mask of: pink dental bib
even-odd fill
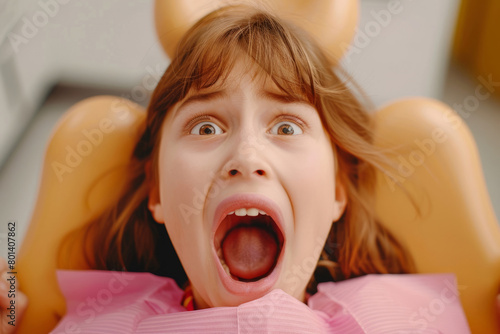
[[[145,273],[98,271],[58,271],[59,284],[67,302],[67,313],[52,333],[252,333],[442,333],[470,333],[460,302],[454,275],[448,274],[412,275],[369,275],[340,282],[331,282],[319,284],[317,293],[309,298],[307,306],[279,289],[274,290],[262,297],[236,307],[218,307],[188,312],[181,304],[183,292],[172,279]]]

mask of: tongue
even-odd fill
[[[230,230],[222,242],[222,251],[225,262],[229,268],[231,274],[239,278],[247,280],[255,279],[268,273],[274,265],[277,257],[278,247],[276,239],[272,232],[266,228],[253,225],[242,225]]]

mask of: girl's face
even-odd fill
[[[313,273],[332,223],[340,217],[346,204],[345,190],[336,182],[335,158],[330,140],[322,125],[318,112],[310,104],[286,97],[266,75],[256,75],[249,60],[241,59],[235,66],[223,84],[199,91],[192,91],[169,111],[163,124],[158,160],[159,182],[150,192],[149,207],[155,219],[164,224],[191,283],[197,307],[234,306],[260,297],[278,287],[299,300],[304,300],[305,288]]]

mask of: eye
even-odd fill
[[[199,135],[211,135],[222,134],[223,132],[221,128],[214,123],[212,122],[201,122],[192,128],[190,134]]]
[[[271,132],[272,134],[283,135],[298,135],[303,133],[303,132],[300,126],[294,123],[289,121],[284,121],[286,122],[280,122],[276,124],[272,127]]]

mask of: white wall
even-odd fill
[[[99,87],[112,87],[130,89],[130,97],[138,102],[143,102],[147,97],[141,94],[151,86],[152,80],[143,80],[152,77],[159,78],[169,62],[158,45],[154,30],[153,19],[153,0],[25,0],[21,3],[17,3],[13,0],[14,5],[9,5],[9,16],[14,17],[9,24],[0,23],[0,162],[2,163],[24,129],[54,84],[62,82]],[[17,92],[17,98],[10,98],[9,90]],[[3,10],[0,18],[7,16]]]
[[[366,91],[376,105],[380,105],[397,98],[408,96],[423,96],[440,98],[447,69],[452,40],[459,4],[458,0],[366,0],[362,2],[359,28],[349,51],[344,58],[343,64]]]

